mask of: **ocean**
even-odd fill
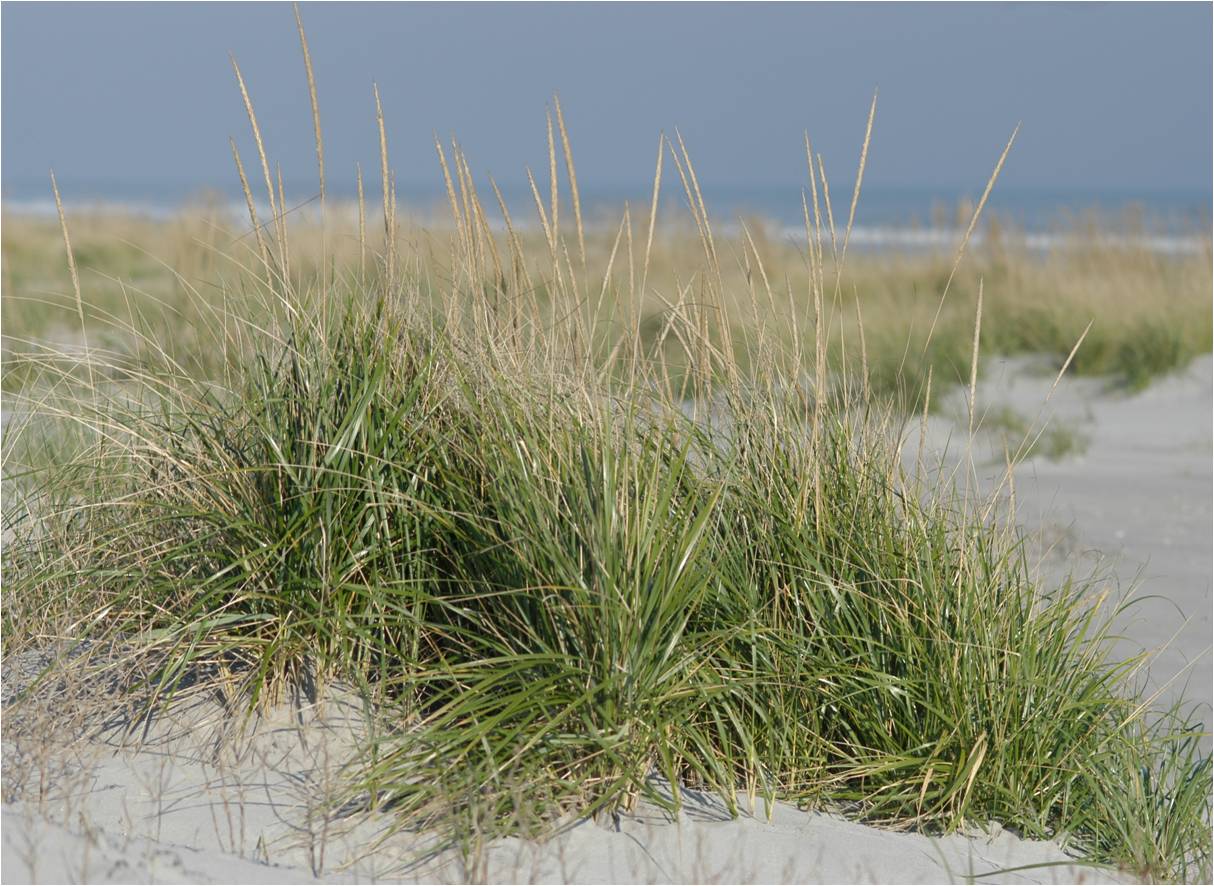
[[[1105,237],[1122,238],[1161,252],[1191,253],[1201,250],[1211,233],[1211,193],[1199,191],[1154,191],[1002,188],[996,185],[983,212],[984,223],[1019,232],[1030,248],[1046,249],[1076,232],[1097,230]],[[935,249],[955,247],[958,233],[964,230],[982,190],[870,185],[862,190],[850,243],[857,249]],[[239,190],[226,183],[218,186],[182,181],[117,182],[59,179],[66,210],[109,208],[166,218],[186,206],[206,201],[226,206],[243,216],[245,203]],[[761,220],[788,238],[803,239],[802,184],[757,187],[717,186],[701,181],[714,226],[723,233],[736,229],[740,220]],[[648,216],[651,194],[643,189],[582,187],[582,210],[588,224],[616,224],[626,203],[637,221]],[[49,181],[5,180],[0,186],[0,205],[9,213],[47,215],[55,212]],[[400,209],[422,219],[446,216],[447,198],[439,186],[400,183],[397,190]],[[526,224],[536,216],[531,190],[517,184],[502,187],[515,224]],[[660,211],[663,217],[687,215],[686,201],[676,175],[671,171],[664,180]],[[286,182],[288,207],[305,209],[316,201],[315,181]],[[835,222],[840,233],[846,222],[851,199],[851,185],[837,185],[832,195]],[[487,181],[478,182],[486,212],[495,220],[501,217]],[[374,212],[380,200],[377,180],[367,181],[368,212]],[[355,192],[351,189],[329,191],[329,201],[355,201]],[[980,243],[986,232],[980,228],[976,241]],[[540,190],[547,201],[546,184]]]

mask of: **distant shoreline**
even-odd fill
[[[996,210],[989,210],[969,241],[971,246],[980,247],[988,241],[991,218],[1008,241],[1037,254],[1065,248],[1071,240],[1081,242],[1095,234],[1104,246],[1135,248],[1167,256],[1198,255],[1209,246],[1209,232],[1195,223],[1182,230],[1170,230],[1166,224],[1145,222],[1136,230],[1127,230],[1125,224],[1100,224],[1100,217],[1076,213],[1073,225],[1039,229],[1009,226]],[[865,252],[931,253],[955,251],[965,235],[964,224],[941,224],[938,218],[934,224],[908,223],[856,222],[849,237],[849,248]],[[168,220],[209,205],[204,201],[171,204],[136,200],[84,199],[64,202],[69,213],[126,216]],[[741,235],[740,219],[762,219],[771,233],[786,241],[803,242],[805,235],[804,223],[791,224],[761,212],[728,214],[721,212],[714,220],[723,236]],[[53,199],[0,199],[0,208],[5,214],[28,218],[53,218],[58,213]],[[210,207],[238,221],[246,219],[245,203],[218,195]],[[421,225],[442,225],[446,220],[445,206],[436,199],[429,209],[417,209],[414,216]],[[608,204],[592,205],[587,214],[589,228],[599,224],[616,226]],[[330,211],[344,214],[356,211],[354,201],[345,198],[330,204]],[[291,205],[304,215],[315,212],[315,202],[305,198]],[[538,223],[524,216],[513,223],[520,229],[539,228]],[[498,217],[489,220],[496,230],[504,230],[504,225]],[[264,218],[270,215],[268,206],[260,205],[257,210]],[[841,238],[844,219],[837,219],[838,234]],[[373,199],[367,212],[376,212]]]

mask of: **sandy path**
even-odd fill
[[[1016,468],[1015,487],[1018,522],[1053,547],[1043,565],[1048,576],[1058,576],[1070,568],[1080,575],[1102,567],[1113,587],[1135,587],[1138,596],[1149,596],[1119,620],[1127,640],[1120,646],[1127,654],[1142,648],[1152,652],[1147,685],[1162,692],[1162,701],[1177,699],[1206,706],[1201,715],[1209,723],[1212,694],[1211,648],[1212,568],[1212,428],[1214,387],[1210,355],[1195,360],[1184,372],[1160,380],[1143,392],[1129,395],[1108,390],[1105,381],[1065,378],[1047,401],[1054,375],[1032,371],[1032,363],[1022,360],[991,361],[978,391],[978,413],[992,415],[1005,406],[1030,419],[1046,418],[1052,426],[1076,433],[1087,442],[1082,452],[1054,460],[1039,454]],[[1001,473],[1002,449],[997,435],[981,434],[974,452],[986,487]],[[950,428],[949,423],[937,420],[930,434],[938,443]]]

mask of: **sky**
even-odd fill
[[[458,136],[474,169],[513,186],[525,183],[524,168],[546,168],[545,110],[557,90],[568,122],[581,185],[645,190],[651,182],[659,132],[682,133],[705,189],[799,187],[805,180],[803,134],[807,130],[839,191],[849,192],[873,92],[880,90],[865,186],[980,190],[1015,125],[1021,124],[1000,188],[1209,193],[1211,185],[1211,3],[1039,4],[696,4],[408,4],[304,3],[302,11],[315,67],[331,190],[351,192],[356,162],[378,183],[378,160],[372,82],[383,96],[391,158],[402,188],[432,186],[440,180],[432,138]],[[256,163],[249,127],[228,58],[234,53],[247,80],[269,152],[289,182],[308,181],[316,171],[309,98],[291,6],[284,3],[5,3],[0,8],[2,84],[0,175],[7,195],[54,170],[64,188],[233,186],[229,136],[235,136],[248,166]]]

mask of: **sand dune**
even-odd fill
[[[585,882],[937,882],[979,877],[981,882],[1097,882],[1117,878],[1113,872],[1075,865],[1057,844],[1025,841],[993,824],[985,831],[938,838],[886,831],[780,804],[731,819],[718,801],[693,794],[677,822],[646,804],[615,821],[573,821],[544,845],[508,839],[438,853],[418,834],[393,832],[390,816],[362,811],[346,814],[327,803],[366,727],[364,712],[354,695],[330,690],[321,704],[288,704],[239,728],[215,698],[185,700],[134,740],[98,721],[59,723],[51,710],[45,734],[6,723],[3,882],[343,882],[398,881]],[[1019,520],[1050,547],[1045,572],[1091,565],[1096,551],[1111,556],[1113,582],[1140,580],[1140,591],[1161,596],[1136,609],[1125,626],[1130,642],[1158,649],[1148,679],[1172,699],[1211,704],[1211,359],[1207,357],[1137,396],[1106,392],[1101,382],[1065,380],[1046,409],[1088,442],[1084,450],[1054,462],[1041,455],[1025,462],[1015,474]],[[1002,404],[1034,417],[1053,381],[1018,362],[993,364],[981,388],[979,409]],[[984,484],[997,477],[1001,445],[989,434],[976,452]],[[956,447],[956,426],[945,419],[932,419],[931,445]],[[21,678],[9,664],[6,690]],[[92,727],[87,740],[72,731]]]
[[[733,820],[719,799],[688,793],[684,810],[675,821],[657,807],[643,803],[632,813],[609,821],[575,820],[545,844],[509,839],[436,853],[422,836],[392,831],[390,816],[364,812],[348,815],[324,806],[326,787],[336,783],[350,741],[357,738],[362,713],[351,696],[334,693],[324,705],[282,706],[272,716],[254,719],[238,737],[221,706],[209,701],[181,705],[128,748],[115,731],[52,753],[63,765],[53,771],[47,796],[3,808],[3,882],[372,882],[382,880],[409,882],[942,882],[977,876],[1003,882],[1107,882],[1110,872],[1077,865],[1055,844],[1022,840],[992,823],[987,831],[936,838],[863,826],[833,815],[777,804],[769,811],[761,800]]]

